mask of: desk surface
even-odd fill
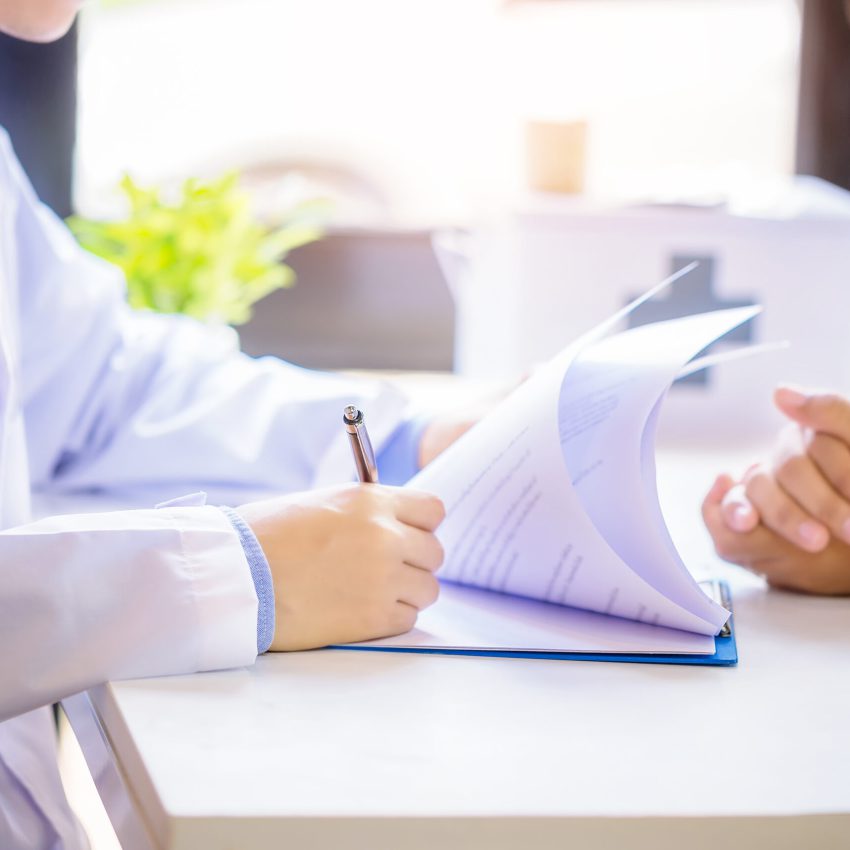
[[[666,452],[659,459],[659,483],[670,530],[694,572],[725,575],[733,584],[740,665],[730,669],[323,651],[262,657],[253,669],[106,685],[89,693],[89,708],[110,748],[137,827],[124,831],[126,849],[174,850],[265,847],[428,848],[480,848],[589,846],[799,848],[850,847],[850,600],[816,599],[765,590],[758,579],[717,563],[697,516],[699,500],[718,464],[717,457]],[[85,740],[85,711],[72,711],[74,727]]]

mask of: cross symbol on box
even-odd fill
[[[673,255],[671,274],[696,261],[700,264],[660,296],[645,302],[634,310],[628,317],[628,328],[688,315],[722,309],[749,306],[756,303],[754,298],[722,299],[714,292],[715,274],[715,258],[708,256]],[[753,322],[748,322],[732,331],[723,338],[723,342],[751,343],[753,339]],[[710,370],[706,369],[680,379],[677,383],[708,386]],[[714,347],[710,345],[700,356]]]

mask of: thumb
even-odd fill
[[[774,401],[779,410],[795,422],[819,432],[831,435],[850,444],[850,401],[837,394],[833,393],[806,390],[790,386],[779,386],[774,393]]]

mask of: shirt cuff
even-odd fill
[[[227,517],[237,533],[248,563],[258,599],[257,636],[257,654],[263,654],[270,648],[275,630],[275,615],[274,592],[270,567],[258,540],[248,525],[237,512],[226,506],[220,506],[221,510]]]
[[[422,436],[431,419],[427,416],[421,415],[401,423],[391,435],[378,454],[376,458],[381,484],[400,485],[405,483],[419,471],[419,449]]]

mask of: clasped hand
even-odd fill
[[[726,474],[719,476],[703,502],[703,517],[720,556],[763,575],[770,585],[810,593],[834,595],[850,594],[850,401],[836,394],[808,393],[783,386],[775,392],[775,404],[790,420],[777,442],[770,460],[752,465],[738,482]]]

